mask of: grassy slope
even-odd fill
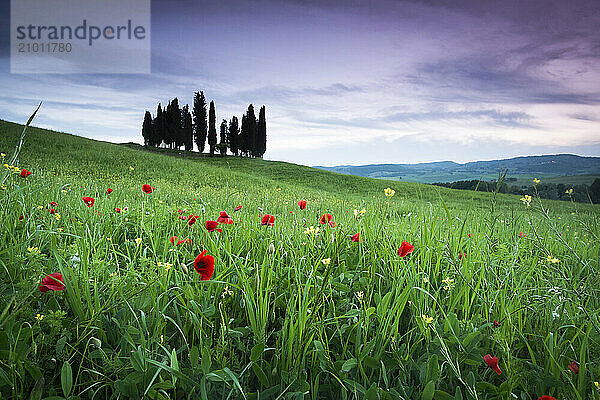
[[[6,273],[1,276],[0,309],[11,310],[0,318],[0,376],[7,375],[13,390],[0,379],[0,391],[5,397],[26,398],[38,374],[45,377],[44,395],[61,394],[61,368],[67,360],[73,368],[77,392],[99,390],[98,399],[112,393],[140,393],[160,381],[171,398],[199,397],[205,385],[211,398],[242,398],[238,390],[221,382],[235,376],[247,398],[274,398],[284,390],[293,398],[318,398],[363,398],[366,394],[417,399],[432,385],[453,395],[459,385],[464,393],[477,391],[480,399],[510,398],[509,391],[524,400],[551,393],[558,399],[599,399],[592,382],[600,377],[600,296],[598,206],[547,201],[526,208],[515,196],[499,195],[493,212],[488,205],[493,195],[335,174],[293,164],[234,158],[175,157],[33,128],[29,132],[18,165],[34,172],[26,181],[15,176],[0,197],[0,266]],[[213,280],[204,283],[183,268],[204,248],[217,259]],[[200,223],[240,204],[245,206],[221,233],[207,233]],[[35,289],[43,275],[60,270],[66,276],[67,290],[59,293],[40,293]],[[22,126],[0,122],[0,151],[10,154]],[[325,228],[315,239],[304,234],[304,226],[317,225],[317,216],[330,211],[339,227]],[[200,215],[200,221],[190,228],[172,213],[180,207]],[[484,353],[498,355],[503,374],[498,377],[481,362]],[[277,216],[274,228],[261,227],[258,207]],[[415,245],[415,253],[400,259],[395,251],[405,238]],[[172,235],[192,238],[192,244],[173,247],[167,240]],[[149,182],[158,189],[150,196],[140,194],[140,184]],[[566,367],[572,359],[581,363],[580,375],[573,376]],[[57,200],[60,220],[46,211],[49,200]],[[92,209],[83,206],[81,196],[93,196],[98,200]],[[157,365],[173,366],[173,353],[179,362],[179,375]],[[359,221],[353,217],[352,209],[365,207],[366,213]],[[384,198],[383,189],[390,186],[397,191],[393,199]],[[302,213],[295,204],[301,197],[310,203]],[[360,230],[362,242],[351,243],[348,236]],[[101,348],[88,348],[92,337],[101,340]],[[550,208],[546,216],[539,212],[540,204]],[[451,363],[461,370],[459,380],[452,370]],[[108,186],[116,190],[109,197],[104,194]],[[500,328],[491,328],[492,320],[500,320]],[[46,316],[41,322],[32,318],[38,313]],[[115,206],[130,209],[117,215]],[[420,315],[432,316],[431,326]],[[167,387],[176,378],[177,390]],[[446,351],[435,335],[441,335]],[[103,389],[92,384],[100,379]],[[259,357],[250,357],[254,347]],[[332,259],[327,267],[321,260]]]
[[[171,184],[175,182],[182,189],[199,189],[206,186],[220,188],[234,185],[236,194],[251,193],[256,195],[285,186],[291,193],[315,199],[326,199],[331,196],[339,200],[358,204],[366,197],[377,195],[386,187],[393,187],[396,191],[396,196],[412,204],[416,202],[422,205],[429,203],[439,204],[442,199],[450,209],[464,209],[467,203],[473,208],[487,209],[490,195],[485,193],[475,193],[435,187],[416,183],[389,181],[339,174],[289,163],[233,157],[200,157],[195,153],[160,151],[139,151],[142,146],[118,145],[32,127],[28,133],[21,160],[22,165],[40,169],[56,176],[92,176],[119,181],[131,166],[137,168],[135,175],[141,179],[163,180]],[[0,121],[0,146],[3,152],[10,152],[15,145],[22,125]],[[520,209],[517,196],[498,195],[497,200],[500,207]],[[558,212],[565,207],[560,202],[543,201]],[[581,210],[592,210],[598,208],[581,204]],[[173,158],[169,153],[178,154]]]

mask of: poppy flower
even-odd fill
[[[307,201],[303,200],[299,201],[298,200],[298,205],[301,210],[304,210],[305,209],[307,205]]]
[[[336,227],[336,223],[333,221],[329,221],[329,226],[333,228],[334,228]]]
[[[194,263],[194,267],[196,272],[200,274],[200,280],[209,280],[214,272],[214,257],[206,254],[208,250],[204,250],[195,258]]]
[[[192,225],[196,222],[198,217],[193,214],[187,218],[188,220],[188,226],[190,226]],[[180,219],[184,220],[186,219],[184,215],[182,219],[180,215]]]
[[[220,214],[221,215],[217,218],[217,222],[221,223],[222,224],[233,224],[233,220],[225,211],[221,211]]]
[[[324,225],[325,224],[331,221],[333,217],[332,216],[331,214],[324,214],[320,217],[319,222],[319,223]]]
[[[22,221],[25,217],[22,215],[19,216],[19,221]]]
[[[261,223],[263,225],[265,225],[274,226],[275,216],[269,214],[265,214],[262,218]]]
[[[113,191],[113,189],[109,188],[108,188],[106,192],[107,195],[112,193]]]
[[[148,184],[144,184],[142,187],[142,191],[147,194],[149,194],[153,192],[154,188]]]
[[[49,204],[49,206],[54,207],[58,206],[56,205],[58,204],[54,201],[51,201]]]
[[[179,239],[175,236],[173,236],[169,239],[170,241],[174,246],[176,240],[177,240]]]
[[[351,237],[351,240],[354,242],[359,242],[360,240],[360,233],[357,233]]]
[[[89,207],[92,207],[94,205],[95,199],[91,197],[83,197],[82,199],[85,204]]]
[[[404,257],[409,254],[413,252],[414,248],[415,247],[411,244],[405,241],[403,241],[401,245],[397,251],[397,253],[400,257]]]
[[[526,236],[521,230],[518,235],[519,238],[524,238]]]
[[[191,239],[189,238],[185,238],[187,239],[179,239],[179,240],[177,244],[178,245],[185,243],[191,244]]]
[[[498,366],[498,359],[495,355],[493,358],[490,354],[486,354],[483,358],[487,365],[499,375],[502,373],[502,372]]]
[[[555,400],[557,399],[553,397],[548,395],[544,395],[540,397],[536,400]]]
[[[120,213],[121,211],[121,209],[117,207],[116,206],[115,211],[116,213]]]
[[[23,178],[25,178],[31,175],[32,173],[29,171],[25,169],[22,169],[20,175]]]
[[[496,329],[497,328],[500,326],[500,323],[496,320],[493,321],[493,325]]]
[[[578,374],[579,370],[579,367],[577,362],[573,360],[569,365],[569,369],[575,374]]]
[[[42,282],[38,289],[42,292],[46,292],[51,290],[54,291],[61,291],[65,289],[64,279],[61,273],[54,273],[49,275],[48,275],[42,279]]]
[[[460,252],[459,253],[459,258],[458,256],[459,261],[463,259],[465,256],[466,258],[466,253]]]
[[[470,233],[466,235],[469,237],[470,238],[472,234]]]
[[[52,207],[49,211],[50,214],[56,214],[57,212],[57,210],[53,208]]]
[[[210,220],[208,220],[205,222],[205,226],[208,232],[219,231],[217,232],[222,232],[222,229],[217,229],[217,226],[220,224],[216,221]]]
[[[242,207],[244,206],[240,205],[236,207],[234,211],[235,212],[236,212],[242,209]]]

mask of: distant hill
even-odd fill
[[[529,179],[533,176],[540,177],[568,177],[586,175],[591,183],[596,175],[600,175],[600,157],[585,157],[569,154],[558,154],[556,155],[529,156],[487,161],[478,161],[461,164],[455,162],[447,161],[413,164],[374,164],[357,166],[345,165],[331,167],[315,166],[318,168],[335,172],[366,177],[427,183],[477,179],[489,180],[497,177],[500,169],[507,169],[509,177],[520,179]]]

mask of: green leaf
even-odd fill
[[[262,343],[257,343],[251,350],[250,355],[250,359],[252,362],[256,362],[261,356],[265,348],[264,344]]]
[[[455,400],[453,396],[446,392],[441,390],[435,390],[434,396],[435,400]]]
[[[256,363],[252,364],[252,369],[259,381],[264,387],[269,387],[270,383],[267,376],[261,367]]]
[[[434,396],[435,392],[435,384],[433,381],[429,381],[425,386],[421,396],[421,400],[432,400]]]
[[[354,358],[350,358],[344,362],[341,368],[342,371],[344,372],[348,372],[357,366],[358,363],[356,359]]]
[[[73,383],[72,372],[71,366],[67,360],[63,364],[61,371],[61,384],[63,392],[64,397],[68,398],[71,392]]]

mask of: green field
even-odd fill
[[[550,394],[558,400],[600,398],[600,301],[600,206],[533,199],[529,207],[516,196],[454,190],[419,184],[342,175],[287,163],[230,157],[210,157],[105,143],[31,127],[15,165],[33,172],[26,179],[8,168],[2,167],[0,268],[0,397],[14,399],[66,398],[73,399],[514,399],[527,400]],[[9,163],[23,126],[0,121],[0,149]],[[216,259],[212,279],[201,281],[193,260],[205,250]],[[62,272],[65,290],[43,292],[38,289],[45,275]],[[203,222],[216,219],[225,210],[235,223],[219,225],[223,232],[207,232]],[[414,245],[414,251],[403,258],[396,253],[404,240]],[[497,357],[501,375],[485,364],[486,354]],[[331,213],[335,227],[319,224],[320,215]],[[261,225],[262,214],[275,215],[274,226]],[[156,188],[150,195],[141,191],[143,183]],[[199,216],[193,226],[179,216]],[[172,235],[192,242],[172,245]],[[96,200],[91,208],[81,200],[88,195]],[[395,190],[394,197],[383,194],[388,186]],[[299,209],[298,200],[307,200],[307,209]],[[350,240],[360,232],[360,243]]]

